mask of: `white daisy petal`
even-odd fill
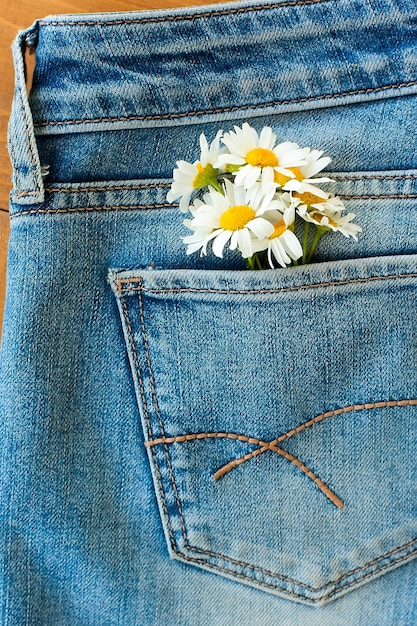
[[[272,224],[266,220],[261,218],[256,218],[247,223],[247,228],[253,232],[259,239],[264,239],[262,238],[268,237],[274,232],[274,228]]]
[[[276,135],[272,132],[272,128],[267,126],[262,129],[259,139],[259,146],[263,147],[263,148],[271,150],[274,146],[276,139]]]
[[[246,258],[252,256],[252,249],[250,233],[247,229],[242,229],[238,231],[238,245],[243,257]]]
[[[301,257],[303,253],[303,250],[300,242],[294,233],[290,230],[286,230],[281,236],[281,241],[286,251],[292,259],[297,259]]]
[[[218,235],[213,241],[212,249],[215,256],[222,258],[223,256],[223,249],[226,244],[232,236],[232,231],[224,230],[218,234]]]

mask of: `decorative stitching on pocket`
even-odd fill
[[[159,424],[162,435],[165,436],[165,432],[162,418],[160,412],[156,392],[153,374],[148,347],[148,343],[144,319],[141,293],[138,291],[138,300],[139,304],[140,320],[143,336],[146,360],[148,368],[152,397],[156,414],[157,414]],[[164,446],[165,454],[169,470],[170,477],[179,513],[180,521],[184,538],[187,542],[187,534],[181,504],[174,477],[173,470],[169,453],[168,447],[165,443]]]
[[[336,93],[332,93],[294,99],[292,100],[280,100],[254,104],[238,105],[227,107],[194,111],[190,111],[179,113],[172,113],[148,115],[138,115],[118,117],[61,120],[38,122],[33,125],[36,127],[41,127],[67,125],[78,125],[90,123],[138,121],[180,119],[186,117],[194,117],[208,114],[225,113],[248,110],[256,110],[276,106],[280,106],[290,104],[297,104],[321,100],[342,98],[348,96],[379,92],[391,89],[399,89],[405,87],[417,85],[417,80],[375,87],[364,88],[357,90]]]
[[[342,500],[329,488],[327,484],[323,481],[303,463],[295,456],[279,447],[273,442],[267,442],[251,437],[229,433],[217,433],[201,433],[172,437],[163,437],[145,442],[146,447],[154,446],[163,443],[175,443],[193,440],[200,440],[206,438],[226,438],[255,444],[261,447],[248,455],[228,464],[216,472],[213,477],[216,481],[220,478],[234,467],[267,450],[277,452],[278,454],[292,463],[311,479],[328,499],[339,508],[343,508],[344,504]]]
[[[260,571],[268,575],[294,583],[311,591],[318,592],[331,585],[337,584],[351,575],[365,569],[375,563],[394,554],[399,551],[404,549],[413,544],[417,540],[413,540],[368,563],[363,567],[352,570],[335,581],[332,581],[323,586],[315,588],[284,576],[279,576],[255,566],[234,560],[205,550],[193,549],[197,552],[207,553],[230,561],[257,571]],[[347,585],[331,591],[316,599],[306,598],[304,595],[280,588],[257,579],[256,582],[262,586],[279,591],[290,596],[299,598],[308,603],[315,604],[322,601],[327,600],[354,585],[358,584],[357,580],[352,581]],[[389,565],[393,565],[400,562],[409,556],[413,555],[417,551],[413,551],[391,562],[387,566],[382,566],[364,576],[359,580],[364,580],[384,570]],[[235,572],[209,562],[209,566],[240,578],[246,579],[253,582],[251,577]],[[187,556],[176,551],[180,556],[186,560],[199,563],[207,566],[207,561]]]
[[[339,176],[339,175],[331,173],[332,179],[339,181],[346,181],[369,180],[413,180],[417,178],[417,174],[403,175],[378,175],[370,173],[368,174],[362,174],[357,176],[351,175],[353,176],[345,175]]]
[[[330,417],[354,411],[401,406],[417,405],[417,399],[406,399],[397,401],[384,401],[352,405],[334,410],[325,412],[307,421],[277,438],[269,442],[263,441],[259,439],[233,433],[217,432],[189,434],[158,438],[144,443],[146,447],[154,446],[163,443],[180,443],[192,440],[208,438],[225,438],[232,439],[260,446],[259,448],[239,458],[234,460],[220,468],[213,477],[217,480],[233,469],[254,457],[269,450],[275,451],[289,460],[298,467],[315,482],[327,497],[339,508],[343,508],[343,502],[328,488],[329,487],[295,457],[289,458],[286,456],[287,452],[276,446],[282,442],[310,427]],[[300,462],[305,468],[300,467]],[[325,489],[321,488],[324,484]]]

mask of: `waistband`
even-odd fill
[[[417,38],[417,3],[413,0],[285,0],[280,2],[256,1],[138,13],[52,16],[37,22],[37,66],[31,100],[36,133],[67,132],[88,124],[91,129],[102,123],[119,127],[187,123],[216,115],[231,118],[292,110],[301,104],[305,107],[329,106],[367,97],[388,97],[402,91],[415,90],[417,86],[417,57],[415,53]]]
[[[25,155],[33,167],[26,184],[28,196],[20,201],[40,200],[41,180],[34,135],[190,124],[229,119],[246,119],[255,116],[341,105],[353,102],[412,94],[417,92],[417,5],[414,0],[242,0],[235,2],[194,7],[136,12],[51,16],[37,21],[28,29],[20,33],[14,45],[18,101],[14,110],[22,109],[25,117],[18,130],[29,147]],[[23,52],[26,47],[36,48],[36,65],[31,93],[28,102],[22,85],[24,81]]]

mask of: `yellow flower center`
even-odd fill
[[[321,213],[317,212],[313,212],[312,214],[311,212],[311,217],[316,220],[319,224],[321,224],[324,216]],[[330,218],[331,217],[326,216],[329,224],[332,226],[337,228],[337,223]]]
[[[220,225],[222,229],[227,230],[234,231],[242,228],[250,221],[256,216],[256,212],[250,206],[246,205],[235,205],[226,210],[222,215],[220,219]]]
[[[292,178],[281,173],[275,171],[274,174],[274,182],[281,186],[282,186],[290,180],[292,180]],[[295,177],[296,180],[301,181],[305,178],[299,168],[295,167],[289,167],[285,169],[287,169],[292,172],[294,173]]]
[[[286,224],[284,220],[281,220],[275,224],[274,231],[270,236],[269,238],[272,239],[278,237],[284,233],[287,228]]]
[[[294,196],[300,199],[304,204],[309,205],[318,203],[322,203],[326,201],[326,199],[310,192],[306,192],[302,193],[294,192]]]
[[[278,161],[277,157],[273,151],[259,147],[251,150],[247,153],[245,158],[247,163],[259,167],[274,167],[278,165]]]

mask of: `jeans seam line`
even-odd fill
[[[399,551],[411,546],[415,543],[416,539],[414,537],[412,540],[402,545],[379,557],[359,568],[355,568],[335,581],[331,581],[325,585],[316,588],[286,576],[274,573],[254,565],[237,560],[208,550],[204,550],[191,546],[187,546],[188,549],[200,553],[209,555],[233,562],[238,565],[259,571],[266,575],[293,583],[314,593],[319,592],[329,587],[337,584],[352,575],[382,560]],[[396,559],[396,560],[376,569],[357,580],[353,581],[347,585],[340,588],[342,590],[356,584],[365,578],[372,576],[378,571],[382,571],[391,565],[404,559],[410,555],[414,554],[414,549],[413,551]],[[324,599],[336,594],[340,590],[336,589],[331,591],[318,599]],[[296,594],[288,591],[286,592],[299,597],[305,597],[300,594]],[[245,577],[253,581],[250,577]],[[277,587],[270,585],[275,589]],[[231,571],[227,569],[224,571]]]
[[[68,188],[61,188],[45,187],[45,191],[52,193],[73,193],[96,192],[117,191],[149,189],[155,189],[171,187],[171,182],[167,183],[156,183],[132,185],[120,185],[97,187],[90,187]]]
[[[21,211],[11,214],[11,218],[12,218],[24,215],[35,214],[50,214],[86,212],[101,211],[133,210],[149,210],[163,208],[172,208],[176,205],[169,203],[159,203],[161,204],[141,205],[136,204],[134,205],[116,205],[108,206],[76,207],[52,209],[32,209],[24,211]]]
[[[152,367],[149,351],[147,334],[146,330],[141,292],[138,291],[139,314],[144,344],[145,356],[149,374],[149,378],[151,389],[151,393],[154,409],[158,419],[160,430],[163,436],[165,436],[164,426],[158,403]],[[188,539],[183,512],[175,480],[171,461],[168,446],[164,444],[165,455],[169,471],[170,478],[179,514],[181,528],[185,544],[188,545]]]
[[[74,21],[48,21],[40,20],[39,22],[43,27],[72,25],[83,26],[93,26],[98,25],[107,26],[122,25],[126,24],[153,23],[163,21],[187,21],[209,17],[217,17],[227,15],[251,12],[258,12],[276,9],[291,6],[305,6],[333,2],[333,0],[288,0],[284,2],[275,3],[268,6],[260,5],[227,9],[215,9],[201,13],[181,15],[168,15],[140,18],[107,20],[107,21],[88,20],[80,21],[72,20]]]
[[[142,402],[143,409],[148,432],[148,437],[152,435],[152,427],[147,405],[146,396],[137,352],[127,304],[121,293],[120,297],[122,304],[122,309],[125,319],[129,338],[129,342],[131,347],[134,359],[134,363],[138,380]],[[167,524],[168,531],[170,538],[171,547],[175,550],[175,539],[171,523],[166,501],[162,478],[158,464],[156,451],[152,451],[152,455],[155,467],[157,481],[160,489],[162,506]]]
[[[37,122],[33,125],[38,128],[41,127],[67,125],[78,125],[92,123],[127,121],[139,121],[173,119],[219,113],[223,113],[251,109],[261,109],[266,107],[282,105],[302,103],[319,100],[335,98],[340,98],[355,95],[378,92],[410,86],[417,85],[417,80],[410,81],[360,89],[356,90],[337,93],[324,94],[308,97],[298,98],[290,100],[280,100],[255,104],[237,105],[212,109],[208,109],[178,113],[171,113],[151,115],[143,115],[115,117],[83,119],[75,119]]]
[[[151,294],[172,293],[213,293],[238,295],[239,294],[249,294],[251,295],[286,292],[312,289],[316,288],[368,282],[376,280],[384,280],[404,278],[417,278],[417,273],[403,273],[391,275],[382,275],[370,276],[365,278],[351,279],[310,284],[272,289],[232,289],[191,288],[148,288],[143,286],[137,287],[120,287],[120,293],[134,292],[140,290]],[[126,278],[124,279],[118,279],[120,283],[134,283],[138,280],[134,278],[130,279]]]

